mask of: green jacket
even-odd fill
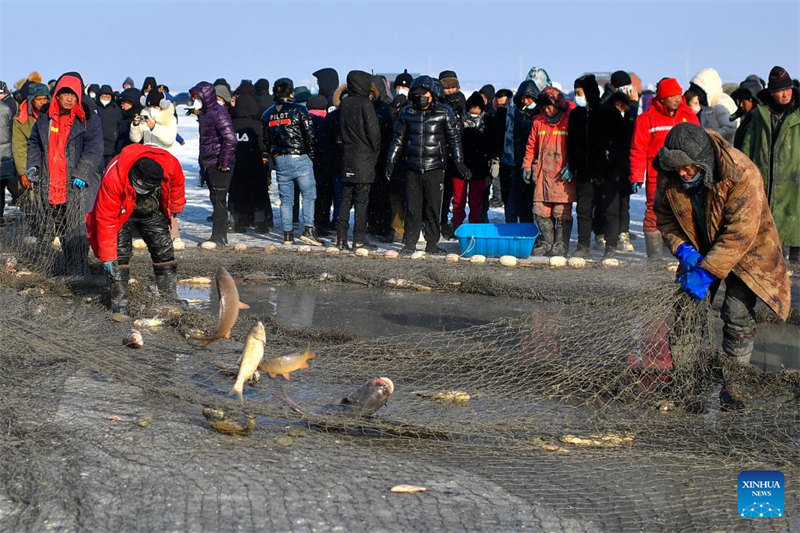
[[[745,134],[741,150],[754,162],[761,172],[770,206],[779,234],[782,246],[800,246],[800,109],[796,108],[785,117],[777,138],[772,142],[772,125],[770,107],[761,104],[753,113],[753,117]]]
[[[27,144],[36,120],[31,116],[27,114],[27,121],[20,122],[18,114],[12,121],[12,152],[15,167],[19,176],[25,175],[27,168]]]

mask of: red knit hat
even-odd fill
[[[658,83],[656,97],[659,101],[672,96],[681,95],[683,91],[678,81],[674,78],[665,78]]]

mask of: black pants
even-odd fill
[[[449,167],[445,170],[445,175],[443,183],[442,198],[442,203],[440,213],[440,219],[441,225],[447,224],[449,219],[450,207],[453,196],[453,177],[455,174],[455,170]]]
[[[594,225],[594,215],[596,202],[600,195],[599,187],[590,179],[577,181],[576,185],[577,201],[576,210],[578,225],[578,245],[586,247],[589,247],[591,243],[591,235]]]
[[[331,212],[333,201],[333,178],[321,168],[315,165],[314,172],[317,196],[315,200],[315,227],[319,230],[326,230],[331,229]],[[299,200],[294,203],[299,207]],[[338,224],[338,220],[334,221]]]
[[[406,187],[405,191],[406,207],[404,230],[404,247],[408,249],[415,249],[423,224],[426,243],[429,248],[439,242],[440,232],[440,218],[445,178],[445,172],[443,168],[426,172],[418,172],[411,170],[406,171]]]
[[[132,247],[133,229],[136,228],[147,246],[154,266],[175,262],[174,253],[168,220],[159,209],[152,213],[141,217],[132,217],[127,220],[118,233],[117,247],[118,265],[129,265],[133,253]]]
[[[366,243],[366,234],[367,212],[370,195],[371,184],[367,183],[356,183],[344,182],[342,185],[343,194],[338,213],[337,232],[339,242],[346,242],[349,225],[350,209],[355,205],[354,228],[354,235],[353,242],[357,244],[362,244]]]
[[[511,179],[511,191],[507,202],[511,203],[511,215],[509,220],[509,211],[507,207],[506,212],[506,222],[514,223],[516,222],[529,223],[534,221],[533,206],[534,185],[531,183],[525,183],[522,178],[522,172],[521,168],[514,167]]]
[[[227,209],[227,195],[233,173],[233,169],[224,172],[215,167],[207,167],[207,179],[213,211],[212,216],[212,233],[210,239],[211,241],[227,243],[227,230],[228,226]]]
[[[389,182],[381,178],[385,173],[385,169],[382,169],[380,173],[376,172],[377,180],[371,185],[368,209],[368,220],[371,234],[384,236],[391,234],[391,208],[389,200]]]
[[[501,163],[499,171],[500,191],[501,198],[504,206],[504,210],[505,220],[508,222],[513,212],[513,208],[509,205],[509,201],[512,178],[514,170],[514,166]]]

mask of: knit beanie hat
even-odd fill
[[[163,99],[163,94],[156,90],[151,90],[147,95],[145,101],[145,107],[160,107],[161,102],[164,98]]]
[[[659,101],[672,96],[681,95],[683,91],[678,81],[674,78],[664,78],[658,83],[656,97]]]
[[[773,92],[793,88],[793,83],[791,77],[785,69],[779,66],[773,66],[769,74],[767,91]]]
[[[714,181],[715,158],[710,138],[702,127],[688,122],[682,122],[672,128],[666,138],[664,146],[658,151],[656,169],[674,173],[678,168],[692,164],[700,168],[705,174],[704,183],[710,187]]]
[[[147,157],[141,157],[130,167],[129,175],[132,184],[137,193],[146,194],[160,185],[164,178],[163,168],[154,160]]]
[[[618,70],[611,74],[610,78],[610,82],[615,88],[619,88],[631,84],[632,80],[630,76],[626,71]]]

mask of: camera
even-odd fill
[[[136,115],[136,119],[137,118],[141,121],[146,122],[150,117],[147,115]]]

